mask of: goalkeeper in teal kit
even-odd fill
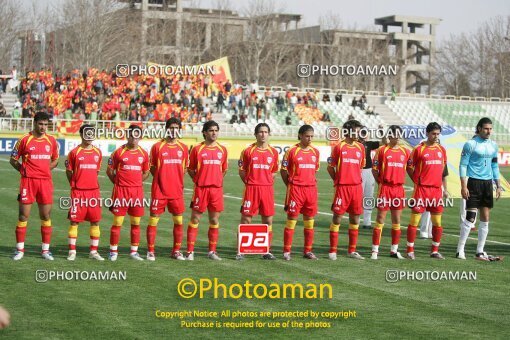
[[[456,257],[460,259],[466,259],[464,248],[470,231],[474,226],[478,212],[480,214],[480,218],[478,233],[478,241],[476,253],[476,259],[484,261],[497,261],[501,259],[500,257],[489,255],[484,251],[485,242],[488,234],[489,218],[490,210],[493,206],[493,180],[496,185],[496,201],[501,195],[502,189],[499,177],[499,168],[497,159],[498,149],[496,143],[489,139],[492,132],[492,121],[488,118],[481,118],[476,127],[476,135],[464,145],[461,156],[460,167],[461,192],[462,196],[466,201],[466,218],[462,220],[460,227],[460,235]]]

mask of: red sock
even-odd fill
[[[173,248],[172,253],[174,253],[178,251],[180,251],[182,243],[183,235],[183,225],[181,224],[174,224],[173,233]]]
[[[198,231],[198,227],[196,228],[194,228],[188,225],[187,232],[187,251],[189,252],[193,252],[194,250],[195,242],[197,237]]]
[[[441,240],[443,229],[441,226],[433,226],[432,229],[432,241],[431,252],[438,252],[439,250],[439,245]]]
[[[399,229],[392,229],[391,231],[392,245],[398,245],[400,241],[401,234],[401,230]]]
[[[415,252],[414,251],[414,244],[416,237],[417,230],[417,226],[408,225],[407,234],[407,244],[408,242],[407,249],[407,253]]]
[[[216,248],[219,235],[219,228],[213,228],[209,227],[208,233],[209,245],[209,251],[216,252]]]
[[[16,238],[16,242],[19,243],[23,243],[25,242],[26,232],[27,227],[16,227],[16,232],[15,230]],[[24,252],[24,248],[16,250]]]
[[[69,250],[76,250],[76,244],[69,243]],[[76,241],[76,238],[75,239]]]
[[[46,244],[50,244],[52,231],[52,227],[50,226],[41,226],[41,231],[42,243]]]
[[[294,229],[285,228],[284,231],[284,247],[283,251],[286,252],[290,252],[291,250],[292,243],[293,241]]]
[[[356,250],[357,241],[358,235],[358,229],[350,229],[348,230],[349,238],[349,245],[348,252],[349,254],[355,252]]]
[[[157,228],[156,226],[148,225],[146,231],[147,244],[148,248],[148,252],[154,252],[155,250],[155,241],[157,232]]]
[[[337,251],[338,242],[339,232],[335,231],[331,231],[329,232],[330,238],[330,246],[329,253],[336,253]]]
[[[136,247],[140,246],[139,245],[140,239],[140,226],[138,225],[131,225],[131,230],[130,234],[131,238],[131,246]],[[131,250],[131,252],[136,252],[132,250]]]
[[[374,228],[373,231],[372,240],[372,244],[376,246],[378,246],[380,245],[381,235],[382,229],[378,228]]]
[[[304,228],[304,254],[305,254],[312,251],[312,247],[314,238],[314,229],[312,228]]]
[[[91,235],[90,239],[91,241],[90,248],[90,252],[98,251],[98,245],[93,245],[94,241],[98,241],[95,243],[98,244],[99,242],[99,237],[92,237]]]
[[[118,244],[120,239],[120,232],[121,226],[118,226],[112,225],[110,233],[110,244],[111,248],[113,246],[117,247]],[[118,252],[118,250],[116,249],[111,249],[112,252]]]

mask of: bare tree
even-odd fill
[[[26,23],[25,19],[26,17],[26,13],[16,1],[12,0],[0,0],[0,16],[2,23],[0,26],[0,68],[3,72],[7,73],[6,71],[12,66],[15,58],[19,58],[20,56],[15,54],[15,47],[18,41],[19,35]]]

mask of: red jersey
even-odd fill
[[[102,162],[102,154],[100,150],[94,146],[90,149],[85,149],[80,146],[78,146],[69,153],[65,163],[66,169],[73,172],[71,179],[71,188],[74,189],[86,190],[97,189],[99,188],[98,177],[98,172],[100,171]]]
[[[150,167],[155,167],[155,172],[153,177],[151,193],[153,199],[175,199],[183,196],[184,180],[184,175],[189,163],[189,156],[187,146],[179,141],[173,144],[167,142],[163,140],[154,144],[151,149],[150,156]]]
[[[414,148],[411,157],[411,166],[414,170],[413,177],[413,182],[418,185],[423,186],[442,187],[443,172],[447,162],[447,157],[445,148],[439,144],[435,144],[429,147],[424,141]]]
[[[315,186],[317,182],[316,177],[316,172],[319,171],[320,165],[320,155],[319,150],[312,146],[311,146],[305,151],[298,143],[287,150],[282,161],[282,168],[288,172],[288,179],[290,184],[302,186]]]
[[[239,166],[239,170],[246,171],[245,182],[249,185],[268,186],[272,186],[274,182],[273,174],[278,171],[278,152],[274,147],[270,146],[264,149],[257,147],[256,142],[242,151],[238,164]]]
[[[410,155],[410,151],[402,146],[398,145],[395,149],[388,145],[386,145],[378,148],[374,157],[372,169],[379,171],[379,182],[384,184],[401,185],[405,183],[406,173],[406,167],[412,165]]]
[[[22,158],[22,162],[20,172],[22,177],[45,179],[51,179],[50,162],[59,158],[59,144],[53,136],[45,134],[39,138],[33,136],[32,131],[19,139],[16,144],[11,154],[11,158],[16,160]]]
[[[191,151],[188,169],[196,171],[196,173],[193,179],[194,183],[198,186],[203,187],[209,186],[214,187],[222,187],[224,174],[228,170],[227,149],[218,143],[214,146],[206,146],[205,141],[193,147]]]
[[[354,141],[352,145],[342,141],[333,148],[331,155],[328,159],[328,165],[331,167],[336,168],[336,173],[334,183],[334,185],[356,185],[362,183],[361,170],[364,168],[366,160],[365,152],[365,148],[361,143]]]
[[[108,163],[109,168],[116,171],[115,184],[119,186],[138,187],[143,186],[143,172],[149,171],[149,157],[146,151],[139,147],[130,151],[127,147],[127,143],[116,150],[114,152],[110,157]]]

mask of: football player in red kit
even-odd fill
[[[66,162],[66,175],[71,186],[71,207],[68,214],[68,218],[71,224],[68,231],[69,254],[67,260],[74,261],[76,257],[76,243],[78,232],[78,226],[80,222],[86,221],[90,222],[90,228],[89,232],[90,240],[90,258],[100,261],[105,260],[98,254],[98,246],[100,234],[99,222],[101,218],[100,192],[98,178],[98,174],[101,168],[102,160],[102,154],[100,150],[92,145],[94,128],[92,125],[86,124],[80,127],[81,144],[72,150],[68,155]]]
[[[239,167],[239,174],[243,182],[246,185],[241,206],[241,224],[250,224],[253,216],[260,212],[262,224],[267,224],[269,231],[269,244],[271,247],[272,239],[272,224],[274,213],[274,179],[275,175],[278,170],[278,151],[273,147],[269,145],[270,126],[265,123],[259,123],[255,128],[256,143],[252,144],[243,150],[238,163]],[[273,260],[276,258],[270,252],[263,255],[263,259]],[[245,257],[241,254],[237,254],[236,259],[241,260]]]
[[[49,116],[43,112],[38,112],[34,117],[34,129],[30,132],[19,139],[16,144],[11,154],[10,163],[21,175],[20,186],[20,192],[18,196],[19,206],[19,213],[18,222],[16,228],[16,250],[12,260],[21,260],[24,255],[24,247],[27,224],[33,202],[37,202],[41,221],[42,251],[42,257],[47,260],[52,260],[54,259],[49,249],[52,231],[52,226],[50,216],[53,200],[53,186],[51,170],[57,166],[59,154],[59,147],[56,139],[52,136],[46,134],[49,122]],[[18,162],[21,158],[22,162]]]
[[[372,238],[372,252],[371,259],[375,260],[378,258],[379,248],[385,218],[388,210],[391,211],[392,228],[391,229],[391,245],[390,256],[394,258],[404,259],[398,251],[398,246],[401,234],[400,225],[401,216],[404,205],[405,196],[404,187],[407,166],[411,166],[410,151],[399,144],[400,137],[402,136],[402,130],[400,126],[395,125],[391,125],[388,130],[388,135],[389,143],[377,149],[372,168],[373,175],[379,187],[378,191],[377,204],[378,212]]]
[[[364,259],[360,254],[356,252],[360,215],[363,211],[362,201],[363,197],[362,178],[362,172],[365,162],[365,147],[357,141],[359,132],[363,126],[358,120],[350,120],[343,124],[342,131],[344,139],[332,149],[331,155],[328,159],[328,173],[333,180],[336,189],[332,207],[333,217],[330,226],[330,242],[329,259],[336,260],[337,256],[338,235],[342,217],[345,212],[349,213],[349,226],[348,233],[349,237],[348,256],[357,259]]]
[[[219,219],[220,213],[224,210],[223,193],[223,178],[227,171],[228,167],[227,149],[217,142],[219,131],[219,125],[213,120],[207,122],[203,125],[202,132],[205,141],[195,146],[191,151],[188,169],[188,173],[193,180],[195,185],[192,200],[190,206],[192,210],[191,218],[187,230],[187,260],[194,260],[194,249],[198,231],[198,224],[203,213],[207,210],[209,215],[209,228],[208,232],[209,244],[208,258],[214,260],[221,260],[216,251],[219,233]]]
[[[407,171],[414,183],[414,190],[412,198],[413,206],[410,221],[407,232],[407,257],[412,260],[415,260],[414,248],[414,244],[417,228],[421,215],[425,210],[430,211],[432,223],[432,236],[431,257],[437,259],[445,259],[439,252],[439,247],[443,229],[441,221],[442,214],[444,207],[444,199],[449,197],[446,184],[445,167],[447,167],[447,157],[445,148],[439,144],[439,139],[442,129],[438,123],[433,122],[428,124],[426,128],[427,140],[421,143],[415,147],[411,155],[411,166],[407,167]]]
[[[110,234],[110,252],[109,259],[116,262],[118,254],[118,245],[120,237],[120,230],[124,220],[126,213],[130,215],[131,233],[131,244],[130,257],[135,260],[143,261],[138,252],[138,248],[140,239],[140,220],[144,213],[144,202],[143,181],[149,177],[149,157],[146,151],[138,145],[142,132],[141,128],[136,125],[130,125],[127,131],[127,143],[118,148],[110,157],[108,163],[107,174],[114,186],[112,194],[113,205],[110,209],[114,216]]]
[[[150,158],[150,170],[153,176],[151,192],[151,200],[150,217],[147,229],[147,241],[148,247],[147,260],[155,261],[155,242],[158,222],[161,214],[163,214],[166,207],[173,217],[173,246],[171,257],[178,260],[186,260],[180,251],[182,242],[183,234],[182,215],[185,211],[184,198],[184,175],[188,165],[188,147],[177,139],[182,126],[181,121],[176,118],[170,118],[166,123],[165,127],[166,135],[164,139],[154,144],[151,149]]]
[[[304,228],[304,247],[303,251],[305,259],[318,260],[312,250],[314,235],[314,218],[318,210],[318,196],[316,174],[320,166],[320,155],[319,150],[311,145],[314,135],[314,130],[312,126],[308,125],[302,125],[298,132],[298,138],[300,142],[287,150],[282,161],[282,166],[280,171],[283,181],[287,187],[287,191],[285,203],[285,210],[287,213],[287,219],[284,231],[284,260],[291,261],[291,250],[294,232],[299,214],[303,214]]]

